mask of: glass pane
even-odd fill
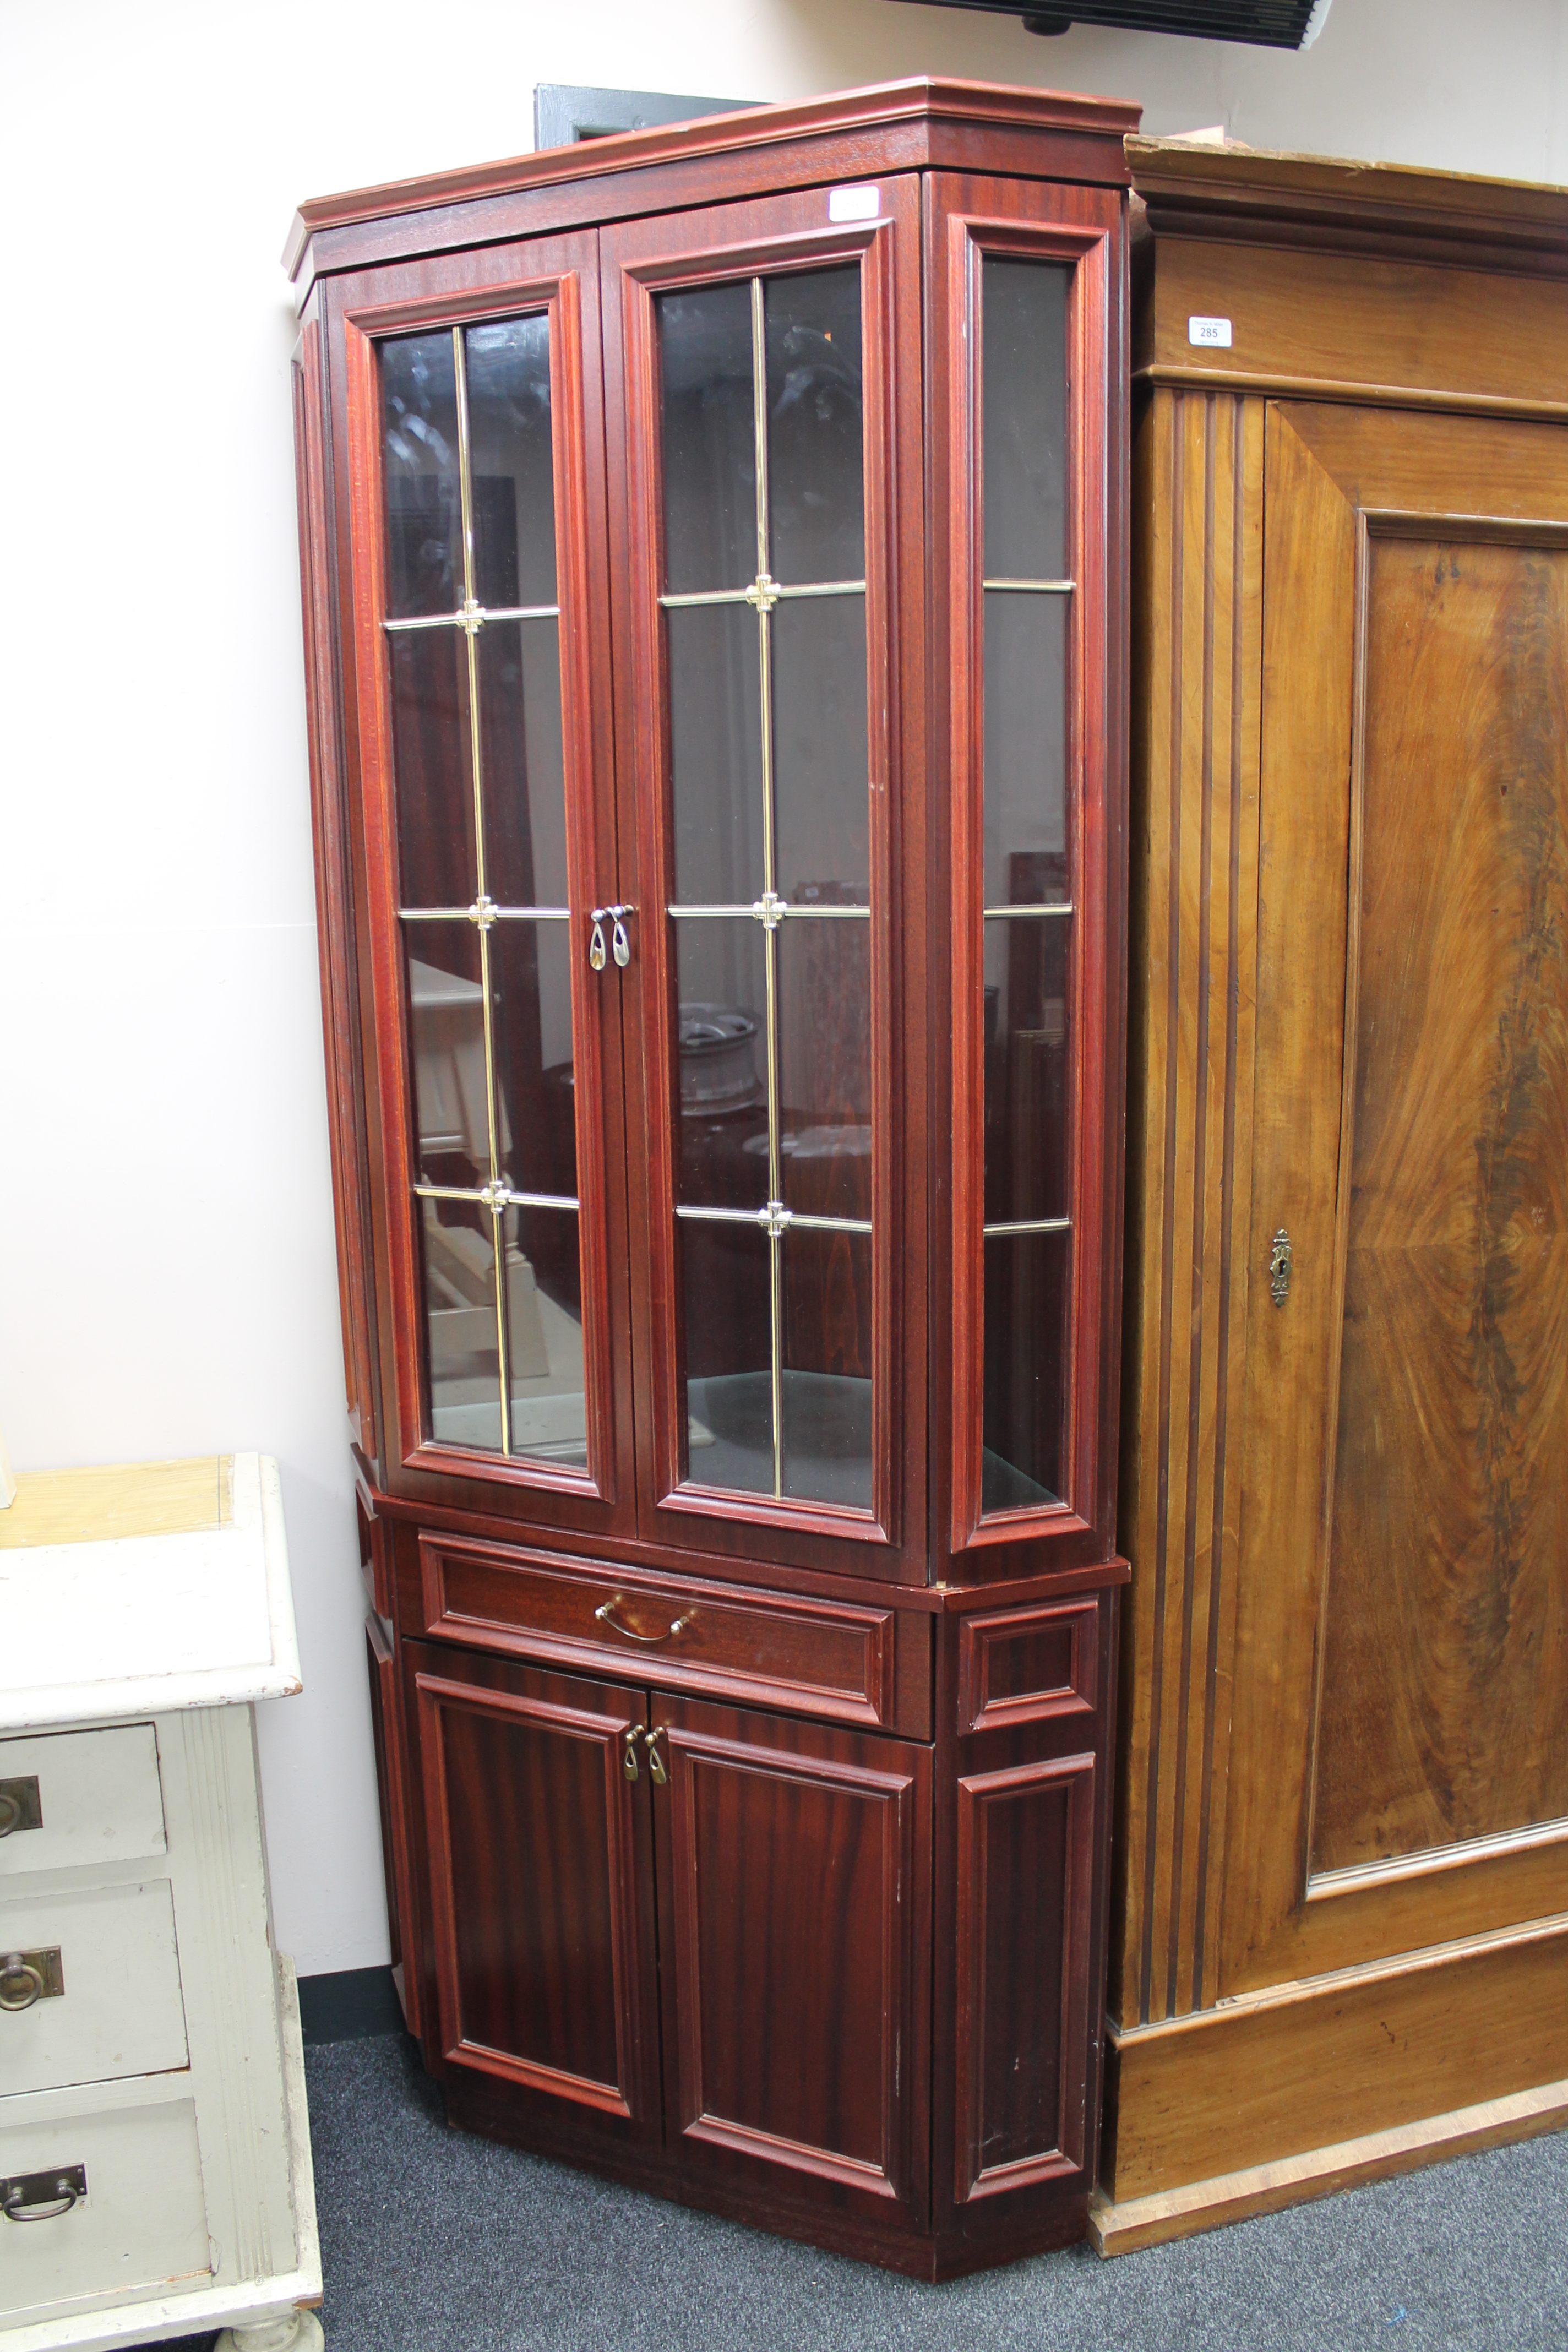
[[[387,528],[387,614],[395,618],[456,611],[462,601],[461,500],[454,358],[449,331],[387,341],[381,346],[384,469]]]
[[[431,1405],[432,1433],[437,1440],[499,1450],[501,1440],[500,1358],[494,1282],[493,1221],[489,1212],[475,1202],[426,1200],[420,1202]]]
[[[679,1115],[678,1199],[692,1205],[761,1209],[768,1198],[766,1082],[766,1000],[763,927],[747,916],[735,921],[706,920],[678,922],[673,926],[677,979]]]
[[[865,577],[860,295],[858,265],[767,279],[764,289],[769,448],[770,569],[773,577],[791,585]]]
[[[984,597],[984,834],[985,905],[1034,904],[1068,896],[1066,809],[1067,731],[1065,697],[1069,598],[990,591]]]
[[[865,1220],[871,1216],[870,929],[868,920],[836,919],[813,920],[787,918],[777,931],[780,1040],[781,1152],[784,1202],[796,1213]]]
[[[770,1252],[766,1234],[746,1226],[679,1220],[677,1225],[684,1312],[689,1483],[772,1496],[773,1488]]]
[[[982,1509],[986,1514],[1056,1501],[1061,1495],[1068,1297],[1070,1270],[1070,1234],[1058,1233],[988,1237],[984,1244],[985,1274]]]
[[[495,1062],[500,1128],[497,1143],[499,1162],[513,1189],[575,1198],[577,1192],[572,1025],[570,926],[553,922],[512,921],[498,923],[489,932]]]
[[[869,787],[867,735],[865,604],[861,595],[779,604],[772,614],[772,641],[774,787],[777,888],[784,898],[800,898],[807,885],[867,904],[869,870]]]
[[[755,449],[751,286],[742,283],[668,294],[657,299],[661,362],[667,589],[673,593],[742,588],[757,576]]]
[[[1058,579],[1067,575],[1065,510],[1067,378],[1066,322],[1069,268],[989,257],[982,264],[984,531],[984,568],[986,578]]]
[[[512,1453],[585,1467],[586,1449],[583,1321],[578,1215],[573,1211],[511,1208],[504,1215]]]
[[[792,1497],[838,1503],[868,1511],[872,1506],[872,1389],[871,1247],[869,1235],[789,1231],[782,1242],[784,1307],[783,1431],[784,1494]]]
[[[467,643],[460,630],[454,628],[394,633],[389,639],[394,751],[402,906],[468,908],[477,894]]]
[[[477,932],[468,924],[422,923],[405,927],[418,1178],[422,1182],[479,1188],[489,1178],[489,1122],[479,947]]]
[[[486,878],[489,895],[500,906],[567,906],[566,831],[557,621],[542,617],[523,623],[488,623],[478,636],[486,836]]]
[[[984,1213],[987,1223],[1068,1216],[1071,1209],[1068,1148],[1070,1124],[1068,1031],[1071,922],[1068,919],[1020,918],[986,923],[984,1020]]]
[[[480,604],[504,607],[555,603],[556,583],[548,319],[538,315],[470,327],[465,332],[475,545],[475,593]]]
[[[758,623],[750,606],[731,605],[671,609],[667,617],[674,809],[674,863],[677,903],[750,905],[764,888]]]

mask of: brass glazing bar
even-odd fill
[[[758,580],[741,589],[701,592],[666,593],[658,601],[667,609],[740,604],[752,601],[766,572],[765,563],[760,567]],[[840,596],[865,593],[866,585],[864,579],[829,583],[785,584],[769,581],[771,596],[779,601]]]
[[[757,591],[770,577],[765,316],[763,282],[759,275],[752,279],[752,312],[757,557]],[[763,808],[763,898],[770,902],[776,897],[772,722],[771,597],[757,593]],[[769,1198],[775,1203],[782,1198],[779,1095],[777,945],[774,925],[764,927]],[[775,1228],[769,1233],[771,1406],[774,1497],[783,1495],[782,1372],[782,1235]]]
[[[1068,594],[1074,592],[1075,583],[1069,579],[1038,579],[997,578],[982,580],[982,589],[1049,594]]]
[[[491,905],[488,910],[489,920],[571,921],[571,909],[552,908],[506,908]],[[399,919],[406,921],[473,920],[473,913],[470,908],[398,908]]]
[[[773,909],[776,919],[806,919],[851,918],[869,920],[869,906],[799,904],[779,901]],[[666,909],[670,918],[682,919],[762,919],[756,903],[728,905],[671,905]],[[1056,911],[1049,909],[1023,909],[1015,911]]]
[[[417,1181],[413,1188],[416,1197],[472,1202],[502,1209],[514,1206],[576,1212],[580,1209],[580,1201],[574,1196],[559,1196],[517,1191],[506,1186],[497,1186],[494,1190],[433,1185]]]
[[[675,1214],[679,1219],[696,1222],[732,1223],[767,1230],[771,1212],[765,1207],[755,1211],[676,1204]],[[788,1228],[870,1234],[873,1228],[869,1221],[825,1217],[793,1212],[782,1212]]]
[[[839,1232],[869,1235],[873,1232],[872,1221],[827,1217],[795,1212],[790,1215],[790,1230]]]
[[[1016,1235],[1071,1231],[1072,1221],[1068,1216],[1048,1219],[1001,1222],[983,1225],[984,1237]]]
[[[389,632],[397,633],[442,628],[467,627],[489,622],[520,621],[543,617],[559,617],[560,607],[555,604],[543,604],[527,607],[489,608],[475,604],[457,613],[383,620],[383,628]]]
[[[983,919],[991,920],[1024,917],[1068,917],[1074,912],[1073,901],[1005,905],[984,908]]]
[[[488,1134],[489,1204],[492,1226],[493,1277],[497,1324],[500,1450],[504,1456],[511,1454],[508,1313],[505,1265],[504,1202],[496,1196],[501,1181],[498,1149],[498,1110],[489,929],[479,928]],[[458,430],[465,612],[471,615],[476,608],[471,453],[464,334],[460,326],[452,329]],[[466,633],[478,899],[487,898],[478,632],[468,627]]]

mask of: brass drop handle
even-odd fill
[[[603,926],[608,910],[601,906],[591,909],[590,918],[591,929],[588,959],[591,969],[597,972],[605,970],[607,959]]]
[[[664,1737],[664,1727],[658,1727],[645,1736],[650,1776],[656,1786],[667,1786],[669,1777],[668,1765],[659,1744]]]
[[[642,1727],[634,1725],[623,1734],[623,1769],[625,1777],[630,1781],[637,1781],[640,1776],[637,1751],[638,1739],[643,1736]]]
[[[1271,1297],[1277,1307],[1283,1306],[1289,1295],[1292,1268],[1292,1246],[1288,1232],[1281,1227],[1273,1237],[1269,1263],[1269,1281]]]
[[[630,962],[630,944],[624,919],[636,912],[636,908],[626,904],[616,904],[605,910],[613,918],[612,951],[615,964],[624,970]]]
[[[46,1994],[47,1978],[33,1958],[19,1951],[15,1951],[0,1958],[0,2010],[16,2012],[28,2009]]]
[[[694,1621],[696,1611],[689,1611],[675,1620],[662,1633],[642,1633],[618,1620],[614,1613],[621,1602],[621,1596],[616,1595],[613,1600],[600,1605],[595,1612],[595,1619],[623,1637],[642,1644],[656,1645],[679,1637]]]
[[[17,1798],[7,1790],[0,1790],[0,1839],[10,1836],[18,1827],[22,1820],[22,1807]]]
[[[79,2165],[57,2171],[14,2177],[0,2182],[0,2210],[8,2221],[19,2223],[46,2221],[67,2213],[87,2195],[86,2168]]]

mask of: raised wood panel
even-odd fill
[[[665,2036],[667,2144],[683,2168],[731,2169],[747,2160],[794,2184],[923,2210],[929,1998],[921,1965],[929,1923],[931,1750],[678,1699],[655,1693],[650,1722],[668,1756],[669,1785],[656,1795]]]
[[[1477,538],[1468,527],[1371,518],[1364,556],[1358,966],[1339,1399],[1310,1861],[1313,1873],[1354,1868],[1568,1817],[1568,533]]]
[[[1128,1256],[1130,1308],[1124,1359],[1122,1537],[1133,1566],[1122,1658],[1122,1788],[1110,2000],[1124,2022],[1175,2014],[1211,2000],[1226,1805],[1231,1669],[1240,1530],[1240,1418],[1246,1364],[1258,851],[1259,682],[1262,651],[1263,404],[1222,395],[1158,392],[1142,416],[1135,447],[1135,696]]]
[[[444,2062],[649,2130],[657,2130],[657,2032],[651,2006],[654,1967],[647,1899],[651,1866],[647,1778],[629,1781],[624,1769],[626,1734],[647,1719],[642,1694],[477,1659],[458,1659],[410,1643],[420,1728],[441,2050]]]
[[[423,1537],[420,1545],[426,1631],[573,1666],[641,1675],[653,1673],[669,1685],[875,1725],[889,1725],[896,1711],[894,1612],[775,1595],[752,1597],[704,1580],[653,1580],[561,1559],[506,1552],[453,1538]],[[917,1658],[905,1663],[904,1683],[921,1679]]]
[[[1107,2102],[1117,2121],[1101,2173],[1107,2190],[1117,2204],[1265,2164],[1560,2081],[1568,2071],[1568,2006],[1561,1997],[1568,1966],[1568,1918],[1558,1916],[1510,1937],[1436,1948],[1387,1967],[1357,1970],[1111,2038]]]
[[[1012,1610],[963,1619],[959,1629],[959,1733],[994,1729],[1074,1714],[1094,1713],[1098,1704],[1099,1606],[1091,1601],[1064,1606]]]
[[[1079,1754],[961,1776],[958,1786],[957,1864],[956,2200],[960,2204],[1079,2171],[1085,2161],[1089,1948],[1093,1876],[1095,1758]]]

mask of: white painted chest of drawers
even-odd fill
[[[319,2346],[321,2282],[294,1970],[272,1942],[253,1722],[254,1703],[300,1688],[277,1466],[258,1455],[22,1478],[13,1508],[0,1515],[0,2352],[92,2352],[227,2326],[243,2352]]]

